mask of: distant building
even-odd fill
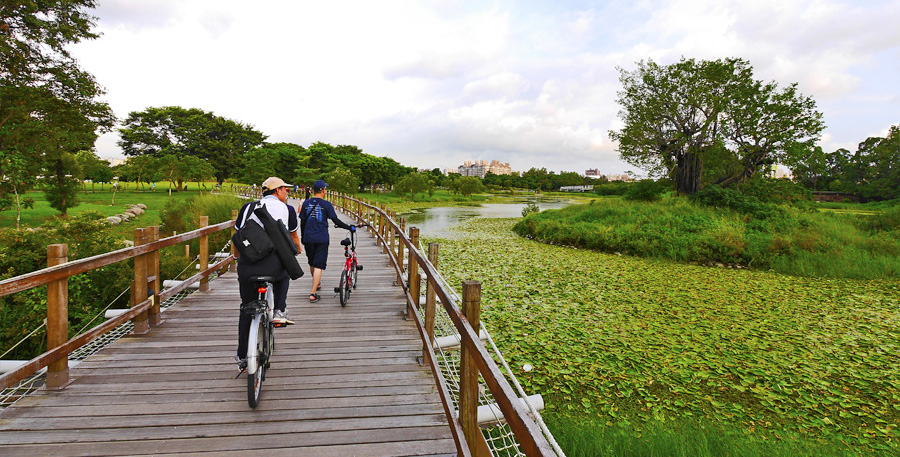
[[[586,169],[584,176],[587,177],[596,178],[600,178],[601,176],[599,172],[599,169],[588,169],[587,171]]]
[[[483,179],[488,172],[498,175],[507,175],[512,173],[512,171],[509,163],[502,163],[495,160],[488,162],[484,160],[480,160],[476,161],[467,161],[462,165],[457,168],[458,173],[463,176],[477,176]]]
[[[611,175],[606,175],[607,180],[610,181],[621,181],[628,182],[635,181],[633,177],[627,174],[609,174]]]
[[[560,191],[565,192],[591,192],[595,186],[592,185],[584,185],[580,186],[564,186],[560,187]]]

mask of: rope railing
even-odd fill
[[[564,456],[540,418],[538,408],[531,404],[519,385],[515,382],[519,395],[513,389],[493,358],[501,360],[508,375],[513,378],[512,372],[494,345],[491,354],[480,339],[480,282],[464,281],[462,297],[458,295],[435,268],[437,246],[429,246],[429,257],[420,252],[418,228],[411,227],[407,236],[404,219],[397,222],[396,214],[385,207],[341,194],[330,193],[331,200],[360,223],[368,223],[370,232],[388,256],[407,297],[407,316],[415,322],[423,341],[422,361],[431,367],[460,455],[545,456]],[[458,343],[458,350],[435,348],[435,340],[440,337],[453,337]],[[478,419],[480,412],[493,417],[490,428],[481,426]],[[421,279],[426,283],[424,307],[422,303]],[[436,313],[438,303],[446,313]],[[404,265],[404,254],[408,260]]]

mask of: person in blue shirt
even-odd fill
[[[321,298],[317,292],[320,288],[322,273],[326,266],[330,238],[328,233],[329,219],[338,226],[347,230],[355,231],[355,226],[346,224],[339,219],[332,204],[324,199],[327,183],[318,179],[313,185],[313,197],[304,200],[299,212],[301,236],[301,241],[304,247],[312,274],[312,287],[309,299],[310,303],[318,302]]]

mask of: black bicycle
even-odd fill
[[[339,295],[339,299],[341,306],[345,306],[349,300],[350,292],[357,287],[358,271],[362,270],[363,266],[359,265],[355,251],[356,245],[356,229],[350,231],[350,235],[340,242],[344,249],[345,260],[338,287],[333,290]],[[356,227],[356,228],[368,226],[364,224]]]
[[[262,384],[265,379],[266,371],[270,365],[270,358],[275,346],[274,339],[274,325],[273,320],[274,301],[272,287],[273,276],[254,276],[249,279],[257,288],[259,296],[257,300],[249,303],[242,307],[242,312],[248,313],[253,316],[248,336],[247,369],[247,383],[248,402],[251,408],[256,408],[259,403]]]

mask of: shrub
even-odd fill
[[[2,230],[0,238],[0,278],[6,279],[45,268],[47,245],[64,243],[68,245],[68,259],[72,261],[124,248],[123,240],[114,234],[112,227],[101,214],[93,211],[85,211],[68,219],[53,219],[37,230]],[[130,285],[131,267],[129,262],[120,262],[72,277],[68,281],[69,334],[73,336],[92,320],[100,311]],[[30,331],[39,327],[46,316],[46,287],[40,287],[0,298],[0,353],[11,347]],[[29,359],[46,350],[44,333],[40,333],[26,341],[6,357],[16,359]],[[122,300],[128,300],[127,293]]]
[[[650,179],[644,179],[631,184],[628,188],[624,195],[626,199],[637,201],[656,201],[660,199],[664,193],[668,191],[671,187],[670,181],[666,179],[662,179],[658,181]]]
[[[237,197],[205,194],[193,196],[185,200],[171,200],[160,213],[160,218],[162,222],[161,233],[168,235],[174,231],[180,233],[196,230],[199,226],[199,220],[201,216],[209,216],[209,226],[231,220],[233,210],[239,209],[246,201]],[[215,250],[225,245],[232,235],[226,230],[211,235],[209,240],[210,250]],[[190,243],[192,252],[197,252],[199,241],[195,240]]]
[[[522,213],[522,217],[526,217],[530,214],[537,213],[540,211],[539,207],[533,202],[529,202],[522,210],[521,215]]]

